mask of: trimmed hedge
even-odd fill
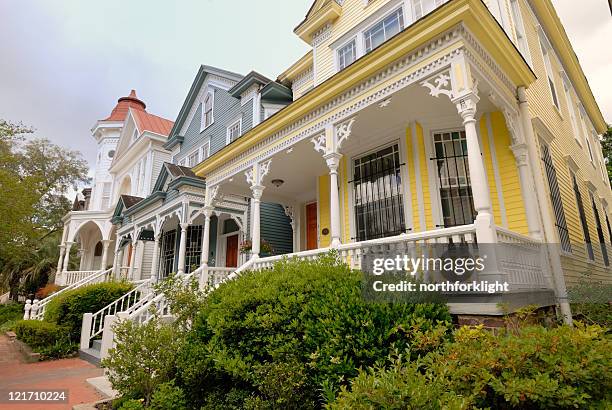
[[[11,302],[7,304],[0,305],[0,332],[3,333],[6,331],[14,329],[16,322],[22,319],[24,314],[24,305],[21,303],[17,303]]]
[[[429,409],[452,408],[525,408],[531,409],[584,408],[605,408],[612,400],[612,339],[605,329],[598,326],[587,326],[578,323],[576,328],[562,327],[547,329],[543,327],[527,327],[497,335],[481,328],[462,328],[455,333],[455,341],[446,343],[442,349],[428,354],[423,360],[407,363],[399,361],[394,366],[365,371],[351,381],[350,389],[344,388],[336,401],[328,407],[333,410],[382,408],[389,409],[424,408]]]
[[[76,343],[80,340],[80,336],[82,324],[82,318],[84,313],[94,313],[117,299],[129,291],[133,288],[132,284],[125,282],[105,282],[86,286],[62,293],[50,301],[45,312],[45,321],[55,323],[66,327],[71,341]]]
[[[357,369],[385,362],[392,352],[407,352],[416,335],[434,328],[442,322],[447,331],[451,319],[446,306],[433,304],[379,304],[365,302],[361,292],[362,272],[352,271],[332,254],[315,261],[285,261],[276,264],[272,270],[254,272],[224,284],[210,294],[194,323],[191,333],[178,355],[176,386],[184,391],[190,407],[202,408],[317,408],[333,400],[338,389],[359,373]],[[416,357],[427,350],[412,346],[410,353]]]
[[[22,320],[16,323],[15,330],[18,339],[22,341],[32,348],[36,352],[40,353],[42,359],[51,358],[60,358],[70,356],[75,352],[77,346],[69,340],[68,328],[53,323],[35,320]]]

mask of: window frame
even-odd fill
[[[371,52],[392,38],[396,35],[402,32],[405,28],[405,19],[404,6],[405,5],[401,4],[371,24],[362,31],[361,35],[363,39],[363,51],[365,55]],[[367,42],[367,33],[373,31],[376,26],[382,25],[383,33],[385,37],[383,41],[379,44],[374,47],[371,47],[368,51]],[[393,15],[397,15],[399,24],[398,32],[391,36],[387,38],[384,22]]]
[[[574,192],[575,199],[583,232],[583,236],[585,241],[585,246],[587,253],[588,259],[591,263],[595,261],[595,256],[591,238],[590,233],[590,229],[584,206],[584,202],[582,197],[582,193],[579,186],[578,179],[575,172],[570,169],[570,176]]]
[[[241,117],[231,122],[226,128],[226,145],[228,145],[232,142],[238,139],[242,134],[242,119]],[[232,128],[234,128],[237,124],[238,126],[238,132],[237,136],[233,139],[232,140],[231,134]]]
[[[214,109],[215,95],[214,90],[207,90],[205,95],[201,102],[201,116],[200,133],[206,129],[211,126],[214,122]],[[207,103],[210,99],[210,110],[206,110]],[[207,114],[210,113],[210,122],[207,122]]]
[[[548,82],[548,87],[550,94],[552,105],[556,108],[558,113],[560,114],[560,106],[558,90],[557,90],[552,63],[551,54],[554,50],[552,48],[549,41],[544,33],[540,27],[539,39],[540,47],[544,63],[545,70]]]
[[[342,70],[347,67],[358,59],[357,37],[353,36],[347,41],[343,43],[343,44],[336,48],[335,53],[336,65],[337,71]],[[340,54],[342,50],[352,44],[354,56],[353,60],[349,63],[342,65],[341,58]]]

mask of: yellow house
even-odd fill
[[[563,28],[549,0],[316,0],[294,32],[313,49],[279,76],[279,81],[292,88],[294,101],[195,167],[193,172],[206,179],[206,206],[211,208],[223,194],[241,195],[253,198],[250,218],[253,257],[241,269],[266,267],[280,257],[259,257],[259,201],[284,203],[294,229],[294,256],[308,258],[334,247],[348,263],[357,267],[366,248],[384,247],[396,250],[413,243],[507,243],[523,250],[520,259],[501,258],[498,268],[513,288],[531,296],[522,300],[543,304],[538,295],[553,292],[563,313],[569,313],[565,297],[566,285],[577,281],[588,272],[593,279],[610,282],[609,253],[612,237],[608,213],[612,198],[598,137],[607,127]],[[451,306],[456,313],[500,314],[499,305]]]

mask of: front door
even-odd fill
[[[306,221],[307,229],[306,236],[307,250],[317,249],[318,245],[317,240],[318,233],[317,218],[317,202],[306,205]]]
[[[238,259],[238,235],[234,235],[226,237],[226,262],[225,267],[237,267]]]

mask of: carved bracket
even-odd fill
[[[340,148],[344,141],[348,139],[352,132],[352,127],[355,121],[355,118],[352,118],[344,122],[336,127],[335,133],[336,141],[337,141],[336,146],[336,150],[340,149]]]
[[[433,79],[433,84],[430,80],[422,81],[421,85],[429,89],[429,94],[434,97],[438,97],[441,95],[445,95],[452,99],[453,97],[453,93],[452,89],[451,78],[448,71],[441,73]]]
[[[251,168],[245,172],[246,179],[250,186],[261,186],[263,179],[269,172],[271,163],[271,159],[258,163],[254,164],[252,168]]]
[[[319,152],[324,155],[327,151],[326,137],[325,134],[322,134],[312,138],[311,141],[314,145],[314,150]]]

